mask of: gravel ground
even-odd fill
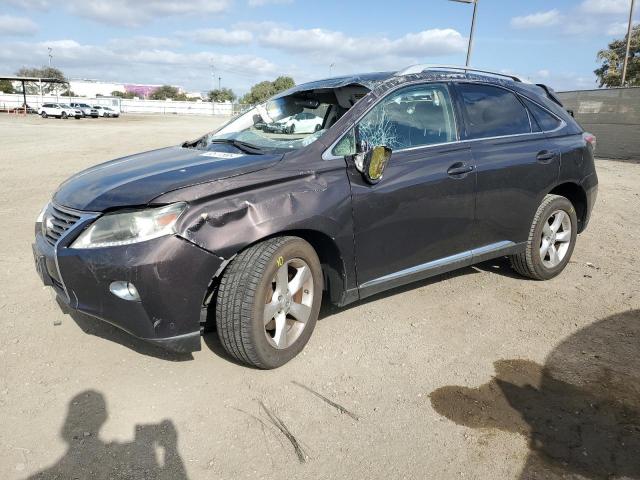
[[[258,371],[235,364],[225,357],[215,336],[206,336],[202,351],[185,357],[165,355],[98,321],[64,315],[40,283],[32,265],[31,244],[35,216],[61,181],[80,169],[108,159],[193,138],[213,128],[220,120],[201,117],[126,117],[118,119],[48,120],[0,115],[0,239],[3,253],[0,265],[0,479],[45,478],[169,478],[173,479],[302,478],[569,478],[640,477],[640,313],[638,246],[640,242],[640,164],[599,160],[600,193],[589,229],[580,236],[571,262],[561,276],[549,282],[529,282],[514,275],[502,259],[402,288],[343,309],[326,307],[304,354],[276,371]]]

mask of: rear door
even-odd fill
[[[488,257],[495,251],[527,240],[532,220],[543,195],[555,185],[559,174],[560,152],[555,150],[519,97],[509,89],[494,85],[474,83],[456,83],[456,91],[465,122],[464,137],[469,141],[477,170],[476,223],[474,231],[474,246],[479,252],[475,259],[480,261],[484,251]]]
[[[394,151],[381,181],[375,185],[369,185],[351,162],[348,169],[352,192],[357,272],[362,297],[388,288],[463,265],[470,260],[474,211],[475,173],[469,145],[465,142],[459,142],[452,99],[449,87],[444,84],[429,83],[402,88],[391,93],[381,101],[357,123],[360,140],[367,142],[369,146],[386,145]]]

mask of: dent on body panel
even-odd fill
[[[313,221],[323,224],[317,227],[336,231],[340,228],[338,222],[332,220],[330,214],[326,215],[330,203],[344,196],[337,185],[330,185],[326,179],[314,172],[298,172],[296,176],[285,180],[264,178],[260,186],[252,185],[250,189],[239,186],[217,199],[193,207],[182,223],[181,236],[199,246],[224,257],[234,254],[242,247],[279,231],[303,228]]]

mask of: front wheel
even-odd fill
[[[562,272],[568,263],[574,249],[577,236],[577,218],[574,206],[567,198],[556,195],[546,195],[539,207],[534,217],[526,246],[525,251],[510,257],[512,268],[523,276],[538,280],[549,280]]]
[[[67,119],[68,117],[67,113],[66,112],[62,112],[61,117],[63,119]]]
[[[319,259],[313,247],[301,238],[288,236],[270,239],[255,245],[240,253],[232,262],[222,276],[216,301],[216,326],[219,338],[226,351],[239,361],[263,369],[272,369],[285,364],[299,353],[309,340],[316,323],[321,303],[323,280]]]
[[[47,117],[47,113],[43,111],[42,113],[41,111],[41,117],[44,119],[48,118]]]

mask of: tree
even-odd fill
[[[295,84],[293,78],[286,76],[280,76],[274,81],[264,81],[252,86],[249,92],[241,99],[241,103],[250,104],[255,104],[260,103],[272,96],[282,91],[292,88]]]
[[[57,79],[61,82],[68,82],[62,71],[53,67],[44,66],[40,68],[34,67],[22,67],[16,72],[16,76],[26,77],[49,78]],[[61,88],[68,88],[67,86],[59,83],[47,83],[42,85],[42,89],[43,93],[54,93]],[[38,82],[30,82],[25,84],[26,89],[28,94],[35,94],[39,93],[40,89]]]
[[[601,87],[616,87],[621,86],[623,64],[626,51],[627,35],[622,39],[615,40],[608,45],[608,49],[604,49],[598,52],[597,57],[600,62],[602,62],[602,66],[594,71],[598,78]],[[640,24],[632,28],[631,41],[626,79],[627,85],[634,86],[640,86]]]
[[[15,90],[14,90],[12,82],[8,80],[0,80],[0,92],[1,92],[9,94],[14,93]]]
[[[111,92],[111,96],[126,99],[133,99],[136,95],[132,92],[124,91],[126,92],[117,91],[117,90]]]
[[[208,93],[209,100],[213,102],[231,102],[235,101],[237,97],[235,93],[231,89],[227,88],[218,89],[212,90]]]
[[[164,85],[154,90],[148,98],[155,100],[163,100],[167,99],[178,100],[180,96],[184,96],[184,94],[180,94],[178,88],[168,85]]]

